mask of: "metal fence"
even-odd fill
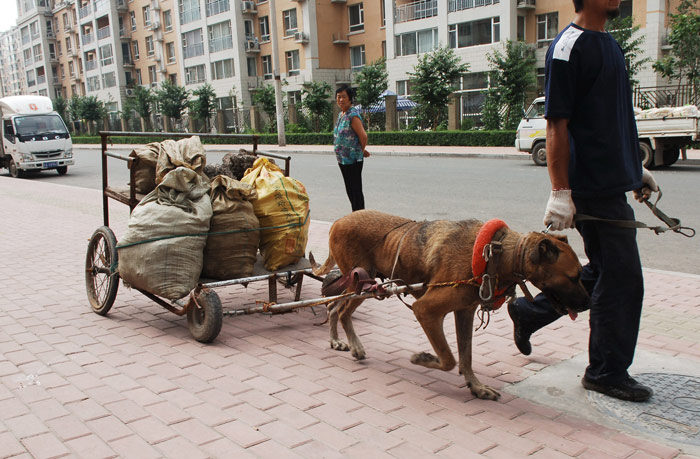
[[[645,109],[663,107],[671,107],[687,105],[700,105],[700,93],[693,88],[692,85],[687,84],[685,85],[659,86],[655,87],[638,87],[633,90],[633,103],[635,107],[639,107]]]

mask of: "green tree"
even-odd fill
[[[485,95],[484,104],[482,110],[482,120],[485,130],[496,130],[500,129],[500,115],[499,111],[500,105],[500,95],[498,89],[494,87],[492,87],[485,91]]]
[[[270,131],[276,130],[276,105],[275,90],[273,85],[263,85],[263,87],[254,92],[252,99],[254,104],[260,109],[267,114],[270,121]]]
[[[669,25],[670,29],[668,41],[671,46],[671,53],[660,60],[656,61],[653,65],[654,70],[665,77],[678,82],[679,88],[684,78],[692,89],[692,100],[697,100],[700,94],[700,8],[695,0],[681,0],[676,13],[670,15]]]
[[[72,127],[80,133],[81,129],[80,127],[81,113],[81,105],[82,97],[75,94],[73,94],[68,103],[68,113],[70,117]]]
[[[371,105],[379,102],[382,94],[388,87],[388,74],[386,68],[386,61],[384,57],[368,65],[365,65],[360,71],[355,74],[355,84],[357,85],[356,102],[362,105],[367,117],[367,126],[369,129],[370,123],[370,113],[367,111]]]
[[[99,121],[103,120],[107,115],[107,111],[104,103],[95,96],[87,96],[82,98],[80,105],[80,118],[86,120],[90,134],[93,134],[96,130],[95,124]]]
[[[643,57],[643,45],[645,41],[645,37],[641,35],[634,37],[640,29],[641,25],[634,25],[634,21],[632,15],[624,18],[619,17],[608,21],[606,28],[620,46],[625,56],[629,79],[631,88],[636,86],[640,83],[635,77],[639,72],[644,64],[651,62],[651,57]]]
[[[67,116],[68,114],[67,109],[68,111],[68,101],[60,95],[53,100],[53,106],[55,111],[66,121],[68,120]]]
[[[151,131],[151,119],[150,119],[156,99],[151,89],[138,85],[136,85],[134,89],[133,104],[133,110],[137,112],[145,124],[145,131]]]
[[[519,122],[525,103],[526,94],[536,85],[536,62],[534,49],[523,42],[507,40],[503,52],[497,49],[487,56],[491,72],[491,79],[490,86],[495,89],[491,92],[491,97],[497,97],[498,106],[503,107],[502,127],[506,129],[515,129]]]
[[[216,94],[212,86],[208,82],[202,86],[192,91],[192,95],[196,97],[196,98],[190,101],[190,109],[195,119],[203,120],[204,124],[203,128],[205,132],[209,132],[211,128],[210,127],[211,117],[216,113]]]
[[[332,108],[330,99],[331,93],[331,86],[324,81],[314,81],[305,87],[302,91],[302,105],[310,112],[315,132],[320,132],[320,122],[321,118],[328,115]]]
[[[460,76],[468,71],[468,64],[462,63],[460,58],[449,47],[441,47],[431,53],[427,53],[419,57],[413,73],[409,73],[414,90],[414,100],[419,104],[417,115],[421,121],[429,124],[435,130],[441,123],[447,119],[447,110],[448,98]]]
[[[162,83],[160,89],[155,90],[155,97],[159,104],[161,113],[173,120],[179,121],[182,117],[183,113],[189,106],[189,91],[183,87],[174,84],[167,80]],[[168,126],[165,130],[169,130]]]

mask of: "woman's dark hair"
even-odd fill
[[[580,12],[583,8],[583,5],[584,1],[582,0],[573,0],[574,8],[575,6],[575,11],[576,13]]]
[[[345,91],[351,103],[355,102],[354,101],[355,94],[356,90],[348,85],[344,84],[337,88],[335,92],[336,95],[340,93],[341,92]]]

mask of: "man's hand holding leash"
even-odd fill
[[[544,225],[554,231],[559,231],[573,227],[574,217],[576,209],[571,196],[571,190],[568,189],[552,190],[546,207],[544,219]]]
[[[634,191],[633,193],[636,200],[641,203],[647,200],[651,197],[652,192],[659,192],[659,188],[653,176],[650,171],[643,167],[642,172],[642,187],[639,189]]]

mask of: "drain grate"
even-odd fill
[[[700,446],[700,378],[683,375],[659,373],[645,373],[633,376],[640,382],[653,388],[655,394],[650,401],[646,403],[624,402],[592,391],[588,391],[588,398],[598,410],[634,428],[640,429],[671,440],[688,444]]]

